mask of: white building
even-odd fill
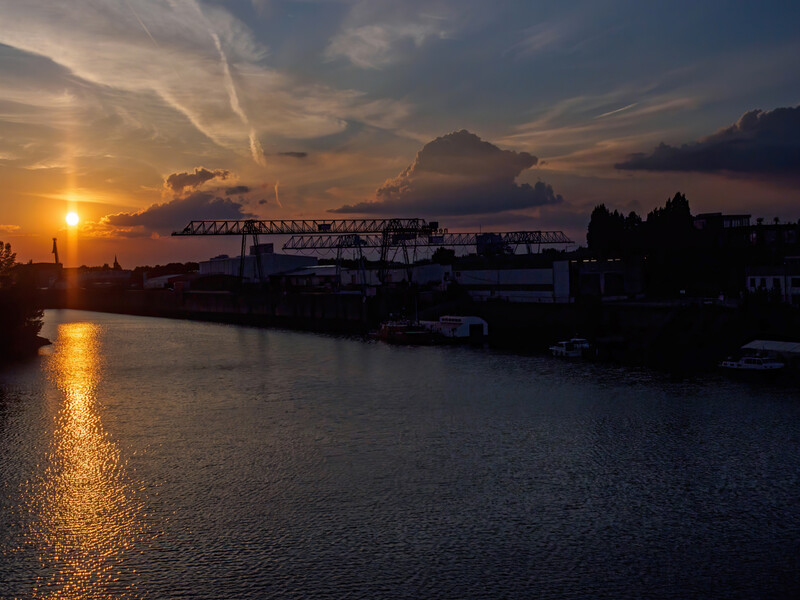
[[[515,302],[570,303],[570,274],[568,261],[555,261],[551,267],[518,269],[455,270],[451,278],[463,287],[473,299],[480,301],[495,299]]]
[[[266,280],[270,275],[283,272],[316,265],[318,260],[314,257],[279,254],[275,253],[272,242],[250,247],[250,253],[244,257],[244,280],[251,281]],[[221,255],[199,263],[199,275],[226,275],[238,277],[240,273],[241,258]],[[260,259],[261,267],[261,277],[258,276],[258,259]]]
[[[784,265],[766,266],[755,266],[746,268],[746,289],[751,293],[767,293],[774,296],[780,297],[782,301],[793,304],[800,305],[800,257],[786,257]]]
[[[451,265],[432,264],[416,265],[411,268],[411,282],[421,285],[439,286],[443,290],[451,276]],[[356,269],[341,269],[340,282],[342,287],[358,286],[364,284],[369,287],[376,287],[381,285],[378,271],[374,269],[367,269],[363,271]],[[386,284],[407,282],[409,275],[408,268],[393,268],[386,271]]]

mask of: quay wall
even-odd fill
[[[618,302],[578,302],[566,304],[528,304],[508,302],[477,302],[463,298],[448,300],[442,296],[421,294],[413,297],[406,292],[363,297],[359,294],[268,292],[216,292],[157,290],[96,290],[79,294],[61,290],[42,297],[42,305],[47,308],[66,308],[119,313],[359,334],[366,333],[391,315],[414,314],[408,307],[416,307],[419,319],[434,319],[447,314],[474,315],[485,319],[489,325],[489,345],[523,353],[541,353],[556,341],[576,337],[586,337],[594,343],[597,359],[628,365],[639,365],[677,373],[688,373],[713,369],[719,361],[753,339],[800,340],[800,309],[786,305],[744,303],[733,306],[680,301]]]
[[[275,326],[300,329],[359,333],[366,330],[366,319],[367,307],[361,296],[352,294],[294,293],[271,294],[254,292],[236,293],[223,291],[219,292],[159,290],[99,290],[75,292],[68,290],[60,290],[56,293],[46,294],[42,299],[42,305],[46,308],[62,308],[172,318],[204,320],[266,326]]]

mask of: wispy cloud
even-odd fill
[[[222,6],[203,6],[201,11],[193,0],[178,0],[168,3],[145,3],[128,0],[128,4],[111,4],[94,0],[75,0],[67,5],[35,0],[23,3],[4,4],[4,18],[0,26],[0,43],[45,58],[62,67],[74,83],[66,88],[76,92],[76,82],[85,84],[78,98],[61,97],[55,88],[49,98],[38,90],[42,77],[31,81],[34,85],[13,85],[0,91],[0,95],[28,105],[64,105],[76,109],[90,101],[86,96],[106,90],[132,98],[155,97],[171,109],[182,114],[188,124],[221,148],[253,157],[258,164],[265,164],[261,139],[272,137],[302,139],[341,132],[350,118],[382,126],[394,124],[408,112],[405,102],[367,97],[358,91],[303,81],[266,65],[269,52],[245,25]]]
[[[437,39],[446,38],[447,32],[439,20],[428,19],[423,21],[393,24],[375,24],[349,28],[335,36],[326,50],[326,56],[330,59],[344,57],[358,67],[375,69],[380,68],[398,60],[401,54],[398,50],[398,46],[410,41],[417,48],[431,38]]]
[[[360,68],[378,69],[402,60],[407,53],[417,50],[430,41],[448,38],[456,27],[457,14],[452,7],[440,2],[432,5],[413,2],[396,3],[377,0],[355,3],[340,30],[331,39],[324,53],[328,60],[343,58]]]
[[[607,117],[627,111],[637,106],[639,104],[635,102],[628,105],[599,115],[594,118],[599,119]]]

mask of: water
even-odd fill
[[[797,389],[710,379],[677,383],[650,372],[466,348],[405,348],[321,335],[73,311],[49,311],[44,334],[55,342],[32,362],[0,371],[0,598],[746,598],[796,595],[800,590],[800,396]]]

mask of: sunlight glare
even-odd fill
[[[66,223],[70,226],[75,226],[77,225],[79,221],[79,217],[77,213],[73,212],[69,212],[66,216]]]

